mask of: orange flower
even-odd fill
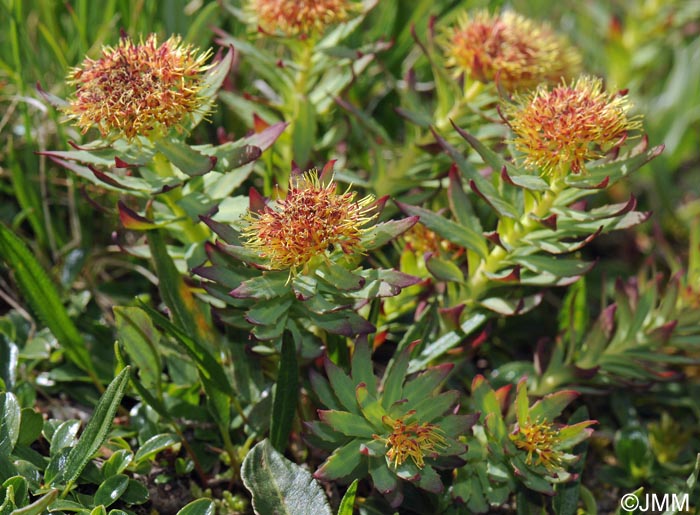
[[[553,471],[561,468],[563,463],[564,453],[556,448],[559,438],[559,430],[555,428],[551,422],[543,421],[534,424],[529,421],[525,425],[519,427],[518,431],[510,436],[516,447],[527,452],[526,463],[529,465],[543,465],[548,471]]]
[[[557,82],[562,78],[566,78],[576,75],[580,67],[581,58],[578,52],[570,46],[565,38],[555,33],[549,25],[531,20],[509,10],[497,15],[491,15],[486,11],[479,11],[471,17],[464,15],[456,27],[452,28],[446,48],[448,66],[455,67],[458,73],[465,72],[471,77],[482,82],[499,81],[502,86],[508,90],[523,88],[532,88],[544,82]]]
[[[395,468],[401,465],[410,457],[419,469],[425,467],[424,459],[426,455],[438,453],[440,449],[447,446],[445,437],[441,433],[439,427],[434,424],[425,422],[421,424],[414,422],[407,425],[402,417],[392,421],[389,417],[385,416],[383,421],[392,427],[392,433],[384,439],[375,434],[374,438],[385,442],[388,448],[387,456]]]
[[[274,269],[290,269],[294,272],[297,268],[306,264],[317,255],[326,256],[327,251],[340,249],[346,254],[363,252],[361,238],[364,231],[363,226],[375,217],[369,214],[368,204],[374,199],[369,196],[355,202],[355,192],[336,193],[336,186],[331,180],[327,185],[321,184],[316,170],[311,170],[300,177],[291,179],[286,198],[268,205],[259,213],[249,212],[243,219],[248,223],[242,232],[245,246],[254,250],[269,261],[270,267]]]
[[[74,68],[69,75],[69,82],[76,86],[76,94],[64,110],[85,133],[91,126],[96,126],[103,136],[114,135],[123,136],[130,140],[138,136],[166,133],[171,127],[182,132],[184,119],[190,114],[207,110],[206,102],[199,94],[202,84],[202,73],[209,67],[204,64],[210,53],[202,53],[188,45],[182,45],[180,36],[173,36],[158,47],[156,34],[152,34],[143,42],[136,44],[128,37],[123,37],[115,48],[109,47],[103,48],[101,57],[97,60],[86,58],[80,67]]]
[[[270,33],[279,30],[287,35],[308,34],[315,31],[321,33],[327,26],[346,20],[350,6],[348,0],[251,0],[250,7],[257,17],[262,28]]]
[[[530,168],[540,168],[544,174],[565,173],[570,170],[575,174],[584,171],[586,161],[600,158],[609,150],[623,141],[629,131],[641,128],[640,118],[627,118],[631,105],[623,93],[613,94],[603,91],[602,80],[584,76],[568,85],[564,82],[551,90],[541,85],[534,93],[524,96],[516,95],[514,104],[506,106],[504,110],[514,134],[515,147],[524,154],[524,165]]]

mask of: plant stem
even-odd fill
[[[510,226],[498,231],[500,239],[507,248],[502,246],[496,246],[480,264],[468,281],[470,303],[475,304],[491,286],[492,281],[488,276],[501,270],[514,250],[518,248],[523,237],[539,227],[538,219],[546,218],[564,186],[563,179],[555,178],[550,185],[549,189],[542,194],[540,198],[535,200],[532,210],[524,215]]]

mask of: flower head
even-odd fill
[[[244,220],[248,223],[242,232],[245,246],[259,252],[261,256],[268,259],[271,268],[293,270],[304,265],[316,256],[324,255],[330,250],[340,249],[346,254],[360,253],[364,250],[361,241],[365,226],[373,217],[368,206],[374,199],[370,196],[355,202],[355,193],[350,191],[340,194],[336,193],[336,185],[332,180],[323,185],[316,170],[312,170],[299,177],[291,179],[286,198],[267,205],[258,213],[249,212]]]
[[[187,116],[207,109],[207,102],[200,94],[204,71],[209,67],[204,63],[209,56],[209,52],[200,53],[191,46],[181,44],[180,36],[173,36],[159,46],[156,34],[150,34],[146,40],[137,44],[127,37],[123,37],[115,48],[105,47],[97,60],[86,58],[80,67],[74,68],[69,75],[69,82],[76,86],[76,94],[64,110],[85,133],[91,126],[96,126],[103,136],[117,134],[130,140],[137,136],[145,136],[166,132],[171,128],[182,131],[184,122]]]
[[[629,131],[641,127],[640,119],[627,117],[631,106],[624,93],[612,94],[604,91],[601,79],[584,76],[570,84],[564,82],[552,89],[542,86],[530,95],[516,95],[516,103],[508,106],[504,110],[514,134],[515,147],[524,154],[524,165],[530,168],[540,168],[544,174],[565,173],[570,170],[574,173],[585,171],[585,162],[602,157],[604,153],[623,141]]]
[[[545,421],[541,421],[534,423],[528,420],[528,422],[517,429],[515,433],[509,436],[517,448],[527,452],[526,463],[533,466],[542,465],[549,471],[553,471],[561,468],[565,457],[564,453],[556,448],[559,438],[559,431],[551,422]]]
[[[549,25],[531,20],[511,11],[506,11],[500,14],[491,15],[486,11],[479,11],[471,17],[465,15],[456,27],[452,28],[446,48],[448,66],[456,67],[458,73],[465,72],[471,77],[482,82],[499,81],[502,86],[508,90],[524,88],[532,88],[544,82],[554,82],[576,75],[580,67],[581,56],[563,37],[555,33]]]
[[[447,447],[447,441],[439,427],[434,424],[426,422],[422,423],[414,422],[407,424],[404,416],[393,420],[386,415],[383,420],[392,427],[392,432],[385,438],[374,434],[374,439],[383,441],[389,449],[386,454],[395,469],[401,465],[410,457],[416,466],[421,469],[425,466],[424,459],[426,455],[437,455],[440,450]]]
[[[326,26],[346,20],[350,6],[349,0],[250,0],[250,8],[256,15],[262,28],[270,32],[278,30],[288,35],[307,34],[314,32],[322,32]]]

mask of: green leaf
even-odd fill
[[[289,273],[285,271],[264,272],[261,276],[255,277],[245,281],[231,292],[231,295],[236,298],[250,298],[258,300],[264,300],[275,299],[283,296],[290,290],[289,285]]]
[[[6,390],[11,391],[14,389],[17,373],[17,367],[19,360],[19,350],[18,346],[7,338],[4,334],[0,333],[0,388],[2,388],[3,383]]]
[[[355,500],[356,492],[359,480],[355,479],[348,488],[342,499],[338,510],[337,515],[353,515],[353,511]]]
[[[241,470],[241,477],[247,489],[251,492],[253,508],[257,515],[268,515],[272,514],[281,515],[332,515],[331,509],[321,488],[308,471],[288,460],[274,449],[267,439],[254,446],[244,460]]]
[[[92,509],[92,510],[89,515],[107,515],[106,509],[103,505],[99,505]]]
[[[138,307],[127,307],[117,306],[113,308],[117,333],[117,337],[132,360],[138,364],[141,380],[146,387],[159,389],[160,378],[162,367],[158,350],[160,335],[146,313]]]
[[[316,117],[316,112],[313,103],[304,98],[299,101],[298,106],[299,108],[294,119],[294,123],[292,127],[292,147],[294,160],[302,166],[309,161],[311,150],[316,139],[317,128]]]
[[[274,448],[281,452],[287,447],[299,399],[299,371],[296,352],[296,346],[291,333],[285,332],[282,339],[281,357],[279,366],[274,398],[270,430],[270,442]]]
[[[400,209],[407,214],[420,217],[420,222],[428,228],[447,240],[460,246],[471,250],[475,252],[481,257],[485,259],[488,253],[488,248],[485,238],[470,227],[464,226],[421,207],[408,205],[400,202],[396,202]]]
[[[427,268],[432,275],[439,280],[452,282],[463,283],[464,281],[464,275],[461,269],[453,262],[439,257],[435,255],[430,255],[425,262]]]
[[[480,220],[474,213],[472,208],[471,201],[463,189],[460,177],[456,169],[451,169],[449,173],[449,177],[448,198],[450,209],[458,223],[463,226],[472,227],[478,233],[483,232]]]
[[[354,380],[349,377],[345,372],[329,359],[325,359],[324,366],[332,389],[335,396],[343,407],[347,410],[358,415],[361,413],[355,397],[355,389],[357,385]]]
[[[362,446],[360,440],[354,439],[351,441],[335,450],[315,473],[314,477],[325,480],[332,480],[351,477],[354,471],[361,465],[365,458],[361,452]]]
[[[174,323],[192,337],[199,334],[193,313],[187,307],[183,299],[190,295],[184,282],[167,250],[161,231],[155,230],[149,233],[148,240],[149,247],[159,281],[159,289],[163,301],[170,310]]]
[[[3,482],[1,486],[5,488],[12,486],[14,493],[14,500],[17,505],[22,505],[27,503],[29,491],[29,486],[27,480],[23,477],[18,475],[9,478]]]
[[[382,406],[387,410],[396,402],[402,399],[403,386],[409,365],[410,349],[406,349],[393,356],[388,364],[382,379]]]
[[[518,256],[510,258],[513,262],[519,264],[535,273],[550,273],[559,277],[567,277],[578,276],[587,273],[595,263],[589,262],[585,262],[575,259],[563,259],[550,256],[535,255],[529,256]]]
[[[7,392],[0,393],[0,456],[8,457],[18,442],[21,423],[21,409],[18,401],[14,394]]]
[[[130,479],[126,490],[119,499],[126,504],[135,505],[142,504],[148,501],[149,497],[149,492],[146,486],[141,482],[136,480]]]
[[[385,222],[379,223],[369,228],[367,232],[363,234],[361,242],[365,250],[373,250],[382,246],[408,230],[416,224],[419,218],[415,216],[397,220],[392,220]]]
[[[271,299],[266,301],[257,302],[246,314],[246,318],[251,324],[258,325],[275,325],[282,318],[286,318],[288,312],[294,301],[294,299],[290,294],[282,298]]]
[[[552,421],[561,414],[562,410],[581,394],[573,390],[561,390],[554,393],[547,395],[535,403],[530,409],[530,416],[533,421],[545,420]]]
[[[104,462],[101,469],[103,478],[107,479],[117,474],[121,474],[134,459],[134,455],[129,449],[119,449],[114,452],[110,458]]]
[[[61,423],[56,429],[51,438],[50,451],[50,455],[54,455],[64,448],[74,446],[80,425],[80,420],[69,420]]]
[[[12,515],[41,515],[47,512],[47,509],[56,498],[58,494],[58,490],[51,490],[31,504],[22,508],[18,508],[12,512]]]
[[[367,389],[371,395],[377,396],[377,382],[374,374],[370,346],[367,338],[361,338],[356,342],[351,362],[351,375],[354,383],[358,384],[363,383],[366,385]]]
[[[138,464],[155,456],[157,453],[169,448],[180,443],[180,439],[177,435],[169,433],[165,433],[152,436],[138,449],[134,458],[135,464]]]
[[[363,277],[354,274],[343,267],[335,263],[329,262],[321,265],[316,271],[316,275],[331,285],[339,290],[348,291],[353,291],[359,289],[364,285],[365,281]]]
[[[206,174],[213,169],[216,163],[216,158],[204,155],[180,141],[164,139],[160,139],[155,142],[156,149],[160,152],[175,166],[183,173],[190,176],[197,176]]]
[[[94,502],[97,505],[109,506],[119,499],[126,490],[129,484],[129,477],[123,474],[118,474],[108,478],[100,485],[95,493]]]
[[[23,408],[21,412],[21,420],[19,436],[17,443],[21,445],[27,446],[31,444],[40,436],[44,423],[42,415],[31,408]]]
[[[177,515],[213,515],[216,513],[215,506],[214,502],[209,499],[203,498],[191,502],[184,507],[178,511]]]
[[[371,439],[372,435],[376,433],[376,429],[362,416],[352,413],[344,411],[326,410],[319,410],[318,413],[321,420],[329,425],[335,430],[349,436],[368,438]]]
[[[76,480],[85,467],[102,445],[108,436],[115,414],[123,396],[129,380],[130,369],[127,367],[121,371],[117,377],[112,381],[104,393],[96,407],[78,442],[71,450],[66,460],[65,465],[52,483],[65,483],[69,486]]]
[[[0,256],[7,264],[11,270],[23,295],[36,315],[49,329],[56,338],[65,351],[67,355],[76,365],[89,374],[94,377],[94,369],[85,343],[77,328],[69,317],[61,301],[58,293],[53,283],[33,254],[23,241],[2,224],[0,224]]]
[[[581,442],[573,449],[573,453],[580,457],[571,467],[570,472],[575,475],[571,481],[556,486],[556,493],[552,503],[554,509],[557,515],[576,515],[578,508],[578,504],[580,493],[582,476],[586,462],[587,442]],[[570,419],[568,423],[578,423],[586,421],[588,417],[588,412],[587,407],[583,406],[576,410]]]

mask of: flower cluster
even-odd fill
[[[332,180],[324,185],[315,169],[298,176],[291,178],[286,198],[267,205],[259,212],[249,212],[245,217],[246,226],[242,232],[245,246],[255,251],[268,260],[272,269],[289,269],[293,271],[307,263],[316,256],[325,255],[328,250],[340,249],[346,254],[360,253],[364,251],[361,241],[365,225],[374,218],[368,205],[374,200],[370,195],[356,202],[354,192],[336,193],[336,185]]]
[[[250,9],[255,13],[262,28],[269,32],[280,31],[287,35],[308,34],[315,32],[323,32],[325,27],[343,21],[348,18],[348,13],[350,6],[348,0],[251,0]]]
[[[526,423],[518,427],[515,432],[509,436],[517,448],[523,450],[527,453],[526,463],[533,466],[542,465],[548,470],[552,471],[562,467],[563,463],[564,453],[556,448],[559,438],[559,430],[555,428],[551,422],[546,421],[532,422],[528,420]]]
[[[105,47],[97,60],[86,58],[80,67],[74,68],[69,75],[69,82],[76,86],[76,93],[64,110],[84,132],[95,125],[103,136],[113,135],[122,136],[130,140],[138,136],[166,133],[171,127],[183,132],[183,123],[188,115],[206,110],[207,102],[200,94],[204,71],[209,68],[205,64],[210,52],[199,53],[199,50],[189,45],[182,45],[180,36],[173,36],[159,46],[156,34],[151,34],[146,40],[137,44],[127,37],[123,37],[115,48]]]
[[[555,33],[549,25],[531,20],[511,11],[506,11],[500,14],[491,15],[486,11],[480,11],[469,17],[465,15],[456,26],[451,29],[448,42],[445,46],[448,60],[447,64],[456,69],[458,73],[466,72],[471,78],[484,82],[498,81],[507,90],[535,87],[541,83],[554,82],[577,75],[581,59],[577,51],[569,45],[565,38]]]
[[[506,106],[504,111],[514,134],[513,142],[518,150],[524,154],[524,163],[527,168],[539,168],[544,174],[580,173],[585,170],[585,162],[599,158],[612,148],[625,140],[629,131],[637,129],[642,125],[640,119],[628,116],[631,105],[623,92],[613,94],[605,91],[600,79],[583,76],[569,84],[564,82],[552,89],[542,86],[533,93],[526,95],[516,95],[514,104]]]
[[[373,435],[373,438],[384,442],[389,449],[386,455],[395,468],[401,465],[410,457],[418,468],[422,469],[425,465],[424,456],[437,456],[440,449],[447,447],[446,440],[439,427],[434,424],[426,422],[420,423],[416,422],[406,423],[406,419],[414,415],[416,411],[411,411],[406,416],[392,420],[389,416],[384,416],[384,423],[393,428],[391,434],[384,438],[378,435]]]

